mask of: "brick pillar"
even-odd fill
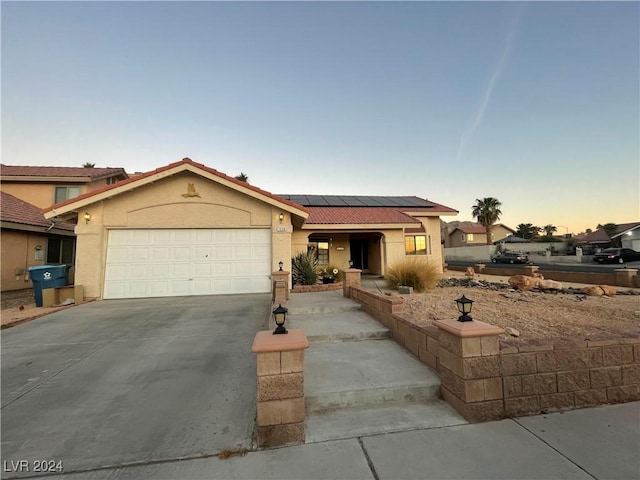
[[[533,277],[535,273],[537,273],[539,266],[535,265],[529,265],[524,267],[525,273],[528,277],[529,276]]]
[[[290,272],[286,271],[275,271],[271,274],[273,281],[273,288],[272,297],[273,303],[284,303],[289,300],[289,278]]]
[[[622,268],[624,269],[616,269],[614,270],[616,277],[616,286],[633,287],[634,285],[634,278],[637,274],[638,270],[636,269]]]
[[[353,268],[349,268],[344,271],[343,290],[343,296],[347,298],[351,298],[351,287],[361,287],[361,276],[362,270]]]
[[[499,352],[498,335],[505,332],[501,328],[481,322],[459,322],[455,320],[433,321],[433,325],[438,329],[439,351],[439,370],[443,398],[469,421],[485,421],[504,417],[503,390]]]
[[[303,444],[305,440],[304,363],[304,350],[310,345],[302,329],[289,329],[288,334],[273,335],[272,331],[261,331],[257,333],[251,350],[257,355],[257,442],[259,447],[272,447],[286,445]]]
[[[483,273],[484,268],[485,270],[486,265],[482,263],[477,263],[475,266],[475,271],[478,273]]]

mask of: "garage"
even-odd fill
[[[265,293],[270,291],[271,255],[271,230],[256,228],[219,228],[215,229],[125,229],[109,230],[108,237],[103,298],[108,299],[250,293]]]

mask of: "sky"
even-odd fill
[[[578,233],[599,224],[640,221],[640,3],[634,2],[94,2],[1,2],[2,120],[2,163],[9,165],[79,166],[88,161],[100,167],[124,167],[127,172],[148,171],[188,157],[232,176],[245,172],[252,184],[275,194],[414,195],[457,209],[460,213],[444,220],[471,220],[471,208],[477,198],[494,197],[503,202],[501,222],[515,229],[521,223],[558,226],[558,233]]]

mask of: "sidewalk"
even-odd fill
[[[170,461],[137,466],[109,468],[65,476],[66,478],[101,479],[290,479],[494,479],[640,479],[640,460],[638,454],[640,442],[640,402],[630,403],[477,424],[464,425],[355,438],[254,452],[224,460],[217,457]]]

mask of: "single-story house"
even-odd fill
[[[610,237],[602,227],[592,232],[580,237],[579,244],[584,248],[593,249],[602,248],[606,248],[612,245],[612,242],[619,238],[620,244],[623,248],[630,248],[640,252],[640,222],[630,222],[632,223],[617,224],[615,234]]]
[[[445,242],[445,247],[461,247],[477,245],[487,245],[486,231],[485,227],[477,223],[470,225],[461,224],[455,227],[451,230]],[[500,241],[510,235],[514,234],[516,231],[503,224],[495,224],[491,226],[491,231],[492,242]]]
[[[372,273],[383,275],[387,267],[409,255],[424,255],[441,267],[443,261],[440,245],[440,215],[457,215],[457,210],[417,197],[371,197],[296,195],[276,195],[186,158],[180,161],[57,204],[45,210],[46,218],[79,218],[75,231],[77,237],[75,278],[89,298],[122,298],[264,292],[271,291],[270,275],[281,261],[290,270],[292,256],[316,245],[320,262],[344,270],[352,259],[354,265]]]
[[[0,217],[1,221],[0,240],[1,251],[0,256],[2,260],[1,279],[2,291],[18,290],[32,287],[28,273],[29,267],[47,264],[65,264],[72,266],[74,262],[74,250],[75,246],[74,223],[47,220],[39,208],[6,192],[0,192]]]

